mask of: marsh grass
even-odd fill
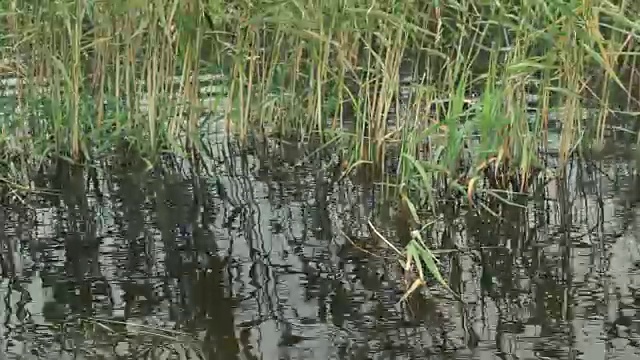
[[[559,128],[560,140],[556,147],[562,165],[585,147],[600,147],[615,108],[635,115],[638,108],[638,3],[624,0],[533,0],[489,2],[475,0],[399,2],[395,1],[329,0],[242,1],[186,0],[89,1],[85,0],[14,0],[0,4],[2,60],[0,71],[16,83],[8,94],[0,134],[3,181],[29,189],[31,173],[54,157],[76,163],[92,162],[123,147],[133,148],[150,164],[165,150],[198,159],[208,141],[204,123],[212,117],[219,116],[226,130],[245,142],[254,137],[280,137],[302,142],[318,136],[338,150],[348,172],[364,168],[396,188],[417,207],[435,208],[439,200],[452,194],[472,206],[480,196],[501,197],[496,190],[526,193],[537,175],[543,172],[550,128]],[[211,95],[206,103],[200,93],[201,75],[223,75],[223,92]],[[473,90],[481,94],[473,100],[468,97]]]
[[[122,339],[127,339],[128,346],[125,350],[130,357],[141,359],[161,359],[174,358],[182,360],[193,360],[206,358],[201,340],[190,334],[174,330],[169,330],[154,326],[124,321],[100,319],[81,319],[84,336],[90,338],[97,343],[117,344]],[[100,354],[100,346],[96,346],[92,350],[84,350],[94,356]]]
[[[446,177],[448,186],[458,189],[478,186],[489,168],[498,173],[517,173],[523,188],[545,142],[550,114],[561,113],[560,155],[566,162],[582,139],[602,143],[612,107],[611,89],[622,90],[629,108],[636,102],[628,89],[636,81],[633,3],[625,3],[535,0],[505,3],[498,7],[474,1],[444,4],[427,2],[412,3],[344,1],[303,1],[236,3],[164,0],[124,2],[65,0],[30,2],[16,0],[3,5],[3,71],[18,80],[12,95],[21,113],[3,124],[10,139],[2,142],[9,149],[20,149],[20,141],[38,145],[24,152],[64,156],[76,162],[88,160],[108,151],[114,142],[126,140],[150,155],[165,150],[195,152],[202,146],[200,124],[204,111],[223,113],[227,129],[244,140],[256,133],[291,137],[304,141],[314,134],[340,138],[345,159],[351,164],[376,163],[382,172],[393,148],[400,148],[396,173],[400,184],[418,176],[429,189],[438,177]],[[226,75],[227,99],[203,105],[199,90],[200,75],[212,72]],[[581,116],[586,97],[596,100],[598,113],[588,120]],[[534,113],[525,99],[533,94],[537,96]],[[473,103],[467,96],[472,89],[482,93]],[[401,84],[401,72],[411,79],[410,84]],[[617,73],[629,73],[628,79],[619,79]],[[503,185],[495,174],[492,185]],[[433,175],[424,178],[422,169]]]

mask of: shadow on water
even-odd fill
[[[338,184],[339,172],[327,157],[303,158],[296,146],[274,145],[244,153],[227,144],[216,149],[210,172],[196,175],[189,168],[166,168],[145,172],[143,164],[106,163],[88,173],[61,165],[38,182],[58,194],[44,194],[28,206],[3,207],[0,217],[0,262],[3,278],[0,284],[1,346],[2,358],[39,359],[150,359],[159,358],[232,359],[633,359],[640,355],[640,248],[636,237],[637,187],[629,165],[612,155],[596,163],[573,163],[568,169],[568,180],[539,186],[533,199],[521,207],[498,207],[501,218],[447,206],[428,236],[441,252],[442,265],[453,289],[463,295],[465,306],[437,288],[399,304],[405,281],[390,253],[372,239],[366,224],[370,217],[391,239],[404,236],[394,228],[395,208],[377,200],[375,191],[346,179]]]

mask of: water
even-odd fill
[[[216,143],[206,171],[195,177],[186,163],[179,171],[145,173],[139,169],[108,164],[97,172],[95,182],[86,180],[85,174],[49,176],[38,185],[60,192],[35,198],[26,205],[6,207],[0,211],[0,266],[3,276],[0,285],[0,350],[2,358],[17,359],[587,359],[638,359],[640,338],[637,308],[640,303],[640,250],[636,236],[638,188],[626,148],[608,147],[597,167],[577,162],[570,164],[568,184],[548,183],[524,209],[503,209],[504,222],[446,205],[428,237],[437,249],[463,249],[440,253],[444,272],[453,289],[463,295],[465,306],[435,284],[406,303],[399,303],[406,285],[392,252],[369,235],[368,218],[393,242],[405,236],[402,217],[371,188],[347,179],[338,184],[330,157],[306,159],[297,147],[271,143],[252,152],[241,152],[217,129],[207,129]],[[214,83],[206,92],[221,92]],[[12,84],[2,84],[8,96]]]
[[[41,181],[40,186],[60,190],[58,195],[44,194],[25,206],[4,207],[0,215],[2,281],[0,285],[0,350],[4,358],[15,359],[414,359],[637,359],[640,354],[640,329],[637,310],[640,303],[640,247],[636,235],[638,189],[629,164],[614,151],[597,165],[572,163],[568,184],[548,183],[524,209],[503,209],[504,221],[447,206],[429,235],[433,245],[442,249],[460,247],[461,251],[441,253],[442,267],[454,290],[462,294],[465,306],[436,286],[400,303],[406,285],[390,250],[371,238],[366,223],[369,218],[392,241],[402,236],[401,217],[370,188],[348,180],[336,184],[330,161],[312,158],[295,167],[304,158],[296,148],[271,144],[246,153],[232,145],[219,147],[209,173],[193,176],[188,170],[146,173],[111,163],[95,174],[98,181],[87,181],[82,172],[71,176],[63,169]],[[176,329],[183,333],[161,333],[156,329]]]

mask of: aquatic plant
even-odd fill
[[[312,135],[339,136],[345,159],[351,164],[374,163],[380,171],[388,171],[389,156],[399,183],[422,188],[423,200],[428,201],[437,183],[465,192],[514,183],[519,190],[525,190],[532,170],[540,168],[540,148],[546,148],[550,120],[558,120],[561,130],[559,154],[566,162],[581,141],[601,142],[613,108],[637,103],[631,90],[636,79],[634,3],[533,0],[496,4],[464,0],[456,2],[363,2],[358,0],[269,2],[133,1],[42,0],[37,2],[15,1],[2,5],[3,73],[10,75],[14,89],[6,95],[5,108],[20,109],[3,118],[4,156],[17,153],[64,156],[77,162],[105,155],[117,142],[126,142],[148,155],[165,150],[198,152],[202,148],[206,118],[223,118],[227,129],[247,141],[251,134],[293,136],[302,141]],[[202,97],[202,74],[220,80],[222,92]],[[593,99],[589,116],[584,116],[585,98]],[[612,92],[625,94],[625,105],[611,96]],[[475,101],[466,96],[473,90],[481,94]],[[485,179],[491,186],[482,187]]]
[[[126,321],[99,319],[81,319],[80,322],[84,330],[82,336],[93,340],[99,345],[92,349],[83,351],[93,357],[103,352],[107,352],[104,348],[113,348],[115,343],[127,339],[127,347],[117,350],[118,355],[146,359],[164,359],[168,358],[187,359],[202,359],[206,357],[200,340],[193,335],[179,331],[166,329],[162,327]],[[78,347],[78,351],[82,352],[82,347]],[[102,350],[100,345],[105,346]]]
[[[3,86],[5,90],[0,141],[4,182],[30,189],[30,175],[52,158],[89,163],[103,156],[133,152],[152,164],[160,153],[168,151],[196,159],[207,151],[212,126],[222,121],[227,132],[248,143],[255,137],[281,137],[304,141],[316,136],[336,147],[349,171],[367,167],[419,207],[435,208],[439,199],[452,195],[473,205],[479,196],[501,197],[499,189],[525,193],[536,175],[543,172],[551,128],[559,129],[557,151],[561,165],[585,147],[598,147],[604,140],[612,115],[636,115],[638,3],[629,1],[527,0],[495,3],[476,0],[406,2],[349,0],[223,1],[182,0],[110,1],[63,0],[13,1],[0,4]],[[205,87],[204,80],[213,82],[213,93],[204,94]]]

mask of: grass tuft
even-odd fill
[[[14,0],[0,4],[1,89],[0,168],[3,183],[15,189],[31,189],[31,175],[55,159],[84,165],[126,149],[142,156],[150,166],[165,152],[178,153],[197,161],[206,152],[213,121],[246,144],[253,138],[277,137],[304,142],[317,136],[337,149],[348,173],[365,168],[375,177],[384,179],[418,207],[434,209],[442,199],[452,199],[479,208],[484,197],[503,198],[501,193],[527,193],[537,177],[548,172],[545,166],[547,154],[556,152],[560,161],[558,176],[570,158],[601,147],[612,128],[624,128],[636,134],[635,118],[638,113],[638,43],[640,3],[628,1],[530,0],[491,2],[474,0],[440,1],[285,0],[281,1],[156,0],[116,1],[58,0]],[[410,259],[426,252],[414,247],[405,250]],[[619,124],[623,113],[631,120]],[[556,133],[559,141],[549,140]]]

